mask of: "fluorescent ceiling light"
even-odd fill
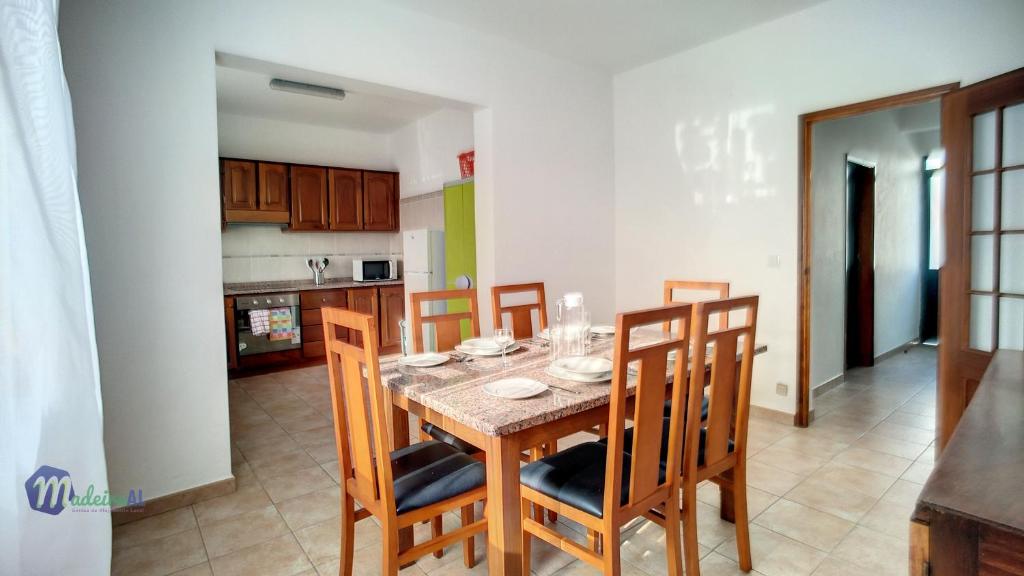
[[[269,86],[271,89],[299,94],[343,100],[347,93],[341,89],[275,78],[270,81]]]

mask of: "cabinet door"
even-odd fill
[[[327,213],[328,209],[326,168],[302,166],[291,166],[291,230],[327,230]]]
[[[378,296],[376,288],[356,288],[348,290],[348,304],[349,310],[371,315],[376,319],[379,319],[378,310]],[[361,335],[352,331],[349,335],[350,342],[354,345],[359,346],[363,346]]]
[[[380,299],[380,336],[381,352],[387,353],[399,351],[401,343],[401,328],[399,323],[404,317],[404,286],[399,285],[379,287]]]
[[[363,230],[397,230],[397,191],[394,173],[364,171],[363,175],[364,197],[364,213]]]
[[[256,210],[258,206],[257,199],[255,162],[232,160],[222,160],[222,189],[224,210]]]
[[[259,209],[264,211],[287,212],[289,208],[288,173],[287,166],[283,164],[260,162],[258,166]]]
[[[361,230],[363,226],[363,184],[361,171],[330,168],[329,173],[329,229],[334,230]]]

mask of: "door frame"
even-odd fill
[[[798,250],[799,254],[798,281],[797,339],[798,361],[797,390],[797,410],[794,416],[794,426],[807,427],[811,421],[810,406],[811,291],[812,191],[811,179],[813,140],[813,125],[818,122],[839,119],[892,108],[922,103],[936,99],[960,87],[960,82],[955,82],[914,91],[802,114],[798,118]]]

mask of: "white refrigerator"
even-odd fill
[[[412,309],[409,294],[412,293],[445,289],[445,263],[444,232],[438,230],[418,229],[403,231],[403,251],[404,283],[406,295],[406,341],[408,345],[407,353],[413,353],[410,329]],[[434,351],[435,345],[433,326],[427,325],[423,326],[424,337],[424,351]],[[442,301],[424,305],[421,313],[425,315],[440,314],[446,312],[446,303]]]

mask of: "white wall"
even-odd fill
[[[221,285],[221,234],[219,227],[214,50],[445,97],[482,106],[474,115],[474,140],[477,153],[478,269],[482,307],[489,307],[488,287],[497,281],[545,280],[553,294],[582,287],[598,318],[611,316],[614,301],[611,79],[604,74],[529,51],[498,39],[370,1],[312,0],[285,3],[270,0],[84,1],[62,5],[60,35],[76,121],[80,189],[91,267],[105,410],[105,436],[112,493],[140,487],[151,498],[228,477],[230,467]],[[160,329],[147,338],[139,338],[140,321]]]
[[[875,252],[874,331],[874,356],[879,356],[919,336],[921,277],[921,156],[908,136],[900,131],[895,111],[889,110],[849,118],[818,123],[814,126],[812,159],[812,291],[811,386],[820,385],[843,373],[845,356],[846,242],[846,155],[875,164],[874,248]]]
[[[461,179],[457,154],[474,149],[473,136],[473,114],[467,111],[448,109],[443,109],[400,128],[390,135],[390,146],[394,161],[400,173],[400,191],[403,198],[442,190],[443,182]]]
[[[1013,0],[904,0],[834,0],[615,76],[616,307],[621,310],[658,303],[665,277],[732,280],[735,294],[755,292],[762,296],[757,336],[770,350],[755,362],[754,404],[794,413],[797,370],[797,116],[802,113],[955,81],[967,84],[1019,67],[1024,43],[1018,24],[1024,20],[1024,2]],[[776,396],[775,382],[789,383],[788,397]]]

